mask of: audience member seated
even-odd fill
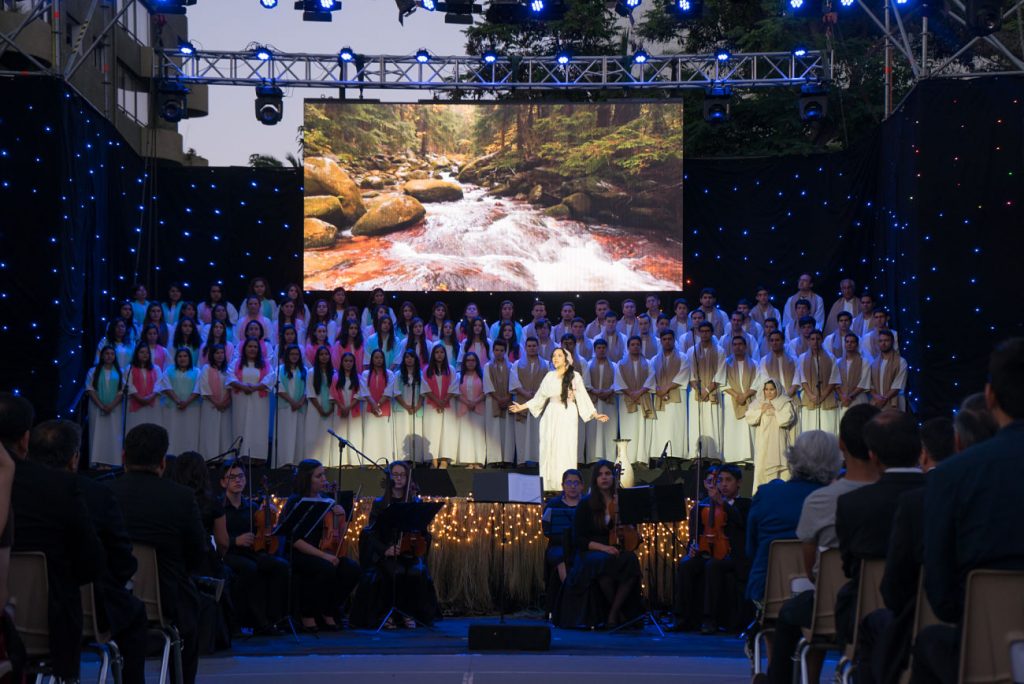
[[[12,492],[12,510],[16,523],[13,552],[38,551],[46,554],[49,595],[48,617],[50,647],[54,676],[75,681],[79,676],[83,621],[79,587],[97,579],[103,570],[105,552],[90,517],[75,477],[68,473],[56,471],[38,462],[27,460],[30,429],[34,414],[31,404],[23,398],[7,394],[0,396],[0,436],[16,461],[16,466]]]
[[[925,590],[936,617],[957,627],[935,626],[924,629],[915,642],[912,683],[956,682],[959,660],[960,625],[963,617],[964,588],[967,576],[974,569],[1024,570],[1024,508],[1011,492],[1024,480],[1024,338],[1015,338],[998,345],[991,355],[985,393],[986,403],[999,429],[993,437],[970,447],[938,466],[929,476],[925,494],[924,563]]]
[[[162,476],[166,467],[165,458],[168,446],[168,434],[162,426],[146,423],[133,427],[124,439],[124,460],[126,473],[109,485],[121,506],[132,542],[155,548],[157,556],[162,610],[166,619],[177,627],[182,639],[182,679],[187,684],[195,681],[198,664],[198,630],[199,596],[190,576],[200,570],[206,549],[205,535],[198,506],[191,490]]]
[[[805,499],[797,527],[797,537],[801,540],[805,567],[810,584],[816,577],[819,552],[839,547],[835,526],[837,500],[841,496],[872,483],[878,479],[878,471],[875,463],[870,458],[863,434],[864,427],[880,410],[867,404],[851,406],[840,422],[839,447],[844,459],[845,475],[831,484],[813,492]],[[814,592],[812,586],[785,602],[780,610],[769,659],[768,680],[780,684],[790,684],[793,680],[793,656],[800,639],[802,629],[810,628],[813,610]],[[823,654],[813,650],[808,658],[811,680],[818,681]]]
[[[744,618],[736,613],[750,569],[746,550],[747,519],[751,504],[750,499],[739,497],[742,472],[735,464],[719,465],[714,483],[705,481],[709,496],[690,511],[689,529],[692,533],[687,555],[681,560],[677,568],[676,624],[679,631],[692,630],[699,622],[701,633],[710,634],[737,626]],[[734,594],[728,590],[731,585],[738,589]]]
[[[121,510],[111,490],[95,480],[79,474],[75,479],[105,553],[105,562],[101,573],[93,583],[97,620],[100,630],[111,634],[124,660],[123,681],[127,684],[141,684],[144,680],[146,648],[146,609],[127,586],[138,569]],[[38,425],[32,430],[29,448],[29,459],[54,469],[78,473],[81,438],[81,429],[77,424],[67,421],[51,420]]]
[[[760,608],[764,595],[770,545],[774,540],[795,539],[798,524],[804,501],[813,492],[831,483],[838,475],[843,460],[835,435],[817,430],[802,433],[785,454],[791,476],[787,482],[777,478],[761,486],[753,498],[747,525],[747,554],[752,560],[745,596]]]
[[[545,502],[542,517],[542,528],[547,541],[547,547],[545,551],[545,597],[548,614],[552,614],[560,589],[567,576],[567,567],[565,561],[566,548],[563,544],[566,533],[571,531],[575,509],[581,500],[583,484],[581,472],[575,468],[564,471],[562,478],[562,494],[551,498]]]
[[[16,444],[22,444],[22,450],[26,449],[27,430],[22,429],[24,424],[18,416],[19,412],[15,411],[11,414],[6,413],[12,395],[0,391],[0,528],[2,532],[0,536],[0,608],[6,606],[8,601],[8,579],[11,547],[13,542],[13,533],[11,509],[11,493],[16,465],[12,456]],[[0,620],[9,621],[4,611],[0,616]]]

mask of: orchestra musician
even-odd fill
[[[431,536],[426,529],[416,533],[398,534],[381,523],[381,515],[395,502],[419,502],[418,487],[412,482],[410,464],[405,461],[394,461],[387,467],[383,495],[374,500],[368,522],[361,536],[360,553],[362,565],[366,569],[354,598],[350,621],[353,626],[376,628],[394,605],[400,612],[391,615],[383,627],[395,630],[400,625],[412,630],[419,624],[430,626],[439,615],[436,593],[427,565]]]
[[[635,543],[627,544],[621,539],[623,528],[618,525],[616,479],[613,464],[606,460],[600,460],[593,467],[589,493],[576,508],[573,525],[575,556],[562,593],[562,598],[554,620],[560,626],[566,628],[616,627],[640,614],[642,608],[639,590],[640,568],[635,552]]]
[[[344,555],[344,543],[339,543],[331,550],[324,550],[337,535],[337,542],[344,540],[344,531],[347,526],[347,513],[342,506],[335,504],[324,518],[323,524],[314,526],[306,536],[295,540],[292,550],[293,571],[299,588],[299,612],[302,631],[314,633],[322,629],[336,632],[341,628],[336,620],[344,603],[358,582],[360,573],[358,564]],[[324,466],[317,459],[304,459],[297,465],[294,483],[294,493],[287,501],[282,512],[282,517],[303,498],[329,498],[322,493],[327,484]]]
[[[545,501],[542,517],[542,528],[547,541],[547,547],[545,551],[545,596],[548,615],[553,613],[558,593],[567,576],[567,567],[565,561],[565,554],[567,550],[565,535],[571,531],[576,508],[581,500],[583,487],[582,476],[579,470],[573,468],[565,471],[562,476],[562,493]],[[572,551],[570,543],[568,550]]]
[[[727,621],[736,622],[731,606],[742,591],[729,592],[727,582],[729,575],[733,575],[737,581],[745,582],[748,565],[745,550],[746,522],[751,503],[750,499],[738,497],[742,472],[736,465],[727,464],[708,468],[703,482],[708,495],[691,508],[689,518],[690,543],[676,570],[676,595],[674,599],[675,631],[695,631],[699,626],[701,633],[711,634],[726,626]]]
[[[248,483],[246,471],[239,462],[232,459],[224,463],[220,480],[224,493],[223,501],[229,541],[224,563],[230,567],[238,580],[231,585],[236,588],[233,604],[239,612],[237,618],[241,624],[252,628],[257,635],[278,635],[283,632],[275,625],[286,616],[289,573],[288,563],[280,554],[280,540],[270,534],[277,520],[277,511],[267,493],[256,499],[244,497]]]

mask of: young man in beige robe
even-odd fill
[[[724,420],[724,461],[729,462],[753,462],[753,431],[746,419],[746,412],[756,396],[756,386],[757,364],[748,354],[747,335],[734,335],[731,341],[731,353],[726,360],[726,380],[723,390],[725,395]]]
[[[860,304],[855,292],[855,282],[851,279],[847,278],[840,281],[839,285],[841,294],[840,298],[833,303],[826,317],[824,332],[826,338],[837,329],[838,324],[837,317],[840,312],[846,312],[850,314],[852,324],[852,317],[859,312]]]
[[[894,345],[895,336],[893,332],[887,329],[878,330],[879,355],[873,359],[870,370],[871,382],[871,404],[881,409],[894,408],[905,411],[906,405],[904,394],[906,386],[908,366],[907,361],[900,356]]]
[[[685,399],[690,376],[690,370],[686,356],[677,350],[674,331],[667,328],[661,332],[659,353],[652,359],[652,372],[654,389],[653,406],[654,411],[653,434],[649,459],[658,459],[667,447],[667,455],[676,458],[686,458],[688,449],[688,431]]]
[[[549,365],[539,354],[538,340],[534,337],[528,337],[524,344],[524,354],[515,365],[516,376],[519,384],[516,397],[519,403],[525,403],[534,397],[544,377],[550,369]],[[522,463],[526,461],[539,462],[539,418],[534,417],[528,410],[514,414],[514,433],[517,462]]]
[[[641,339],[636,335],[627,340],[627,356],[616,365],[615,383],[614,388],[620,396],[619,421],[619,438],[631,440],[626,447],[626,457],[630,464],[634,464],[641,459],[646,459],[650,448],[653,413],[652,394],[654,387],[650,363],[641,354]]]
[[[513,400],[513,395],[519,388],[519,381],[514,367],[509,364],[506,357],[507,345],[505,340],[494,340],[492,348],[492,360],[483,367],[483,391],[487,398],[485,411],[486,441],[486,464],[502,463],[509,464],[515,463],[515,417],[508,410]]]
[[[853,332],[848,332],[844,339],[844,354],[838,359],[837,364],[840,374],[840,384],[838,390],[839,412],[838,419],[841,423],[843,417],[850,407],[859,404],[868,402],[870,398],[871,383],[870,378],[871,359],[865,356],[860,350],[858,337]]]
[[[697,328],[699,339],[696,347],[688,350],[687,355],[691,373],[688,412],[690,417],[689,446],[691,457],[696,457],[697,453],[703,458],[720,460],[722,456],[722,415],[721,388],[725,381],[725,355],[712,339],[713,325],[706,321]]]
[[[838,403],[836,397],[836,390],[840,383],[839,370],[834,359],[823,349],[823,336],[820,330],[815,330],[808,336],[809,350],[799,357],[797,365],[797,379],[801,386],[801,431],[820,430],[838,435]]]
[[[607,358],[607,343],[599,338],[593,344],[594,356],[588,365],[584,378],[584,384],[597,411],[609,416],[609,420],[603,423],[595,420],[586,422],[586,446],[585,455],[587,463],[593,463],[602,459],[614,461],[616,457],[615,441],[619,424],[617,394],[615,388],[616,364]]]

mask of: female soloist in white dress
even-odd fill
[[[573,370],[571,354],[560,348],[556,348],[551,356],[554,370],[547,373],[533,398],[525,404],[513,403],[509,410],[515,414],[528,409],[534,417],[540,417],[540,472],[545,490],[550,491],[557,489],[564,471],[577,466],[578,419],[582,418],[586,422],[594,418],[603,423],[608,420],[608,415],[597,413],[584,385],[582,376]],[[566,372],[572,374],[563,402],[563,387]]]

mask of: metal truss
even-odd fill
[[[155,77],[190,83],[249,86],[272,83],[282,87],[385,89],[420,89],[436,91],[583,90],[605,89],[664,90],[707,88],[718,84],[738,88],[791,87],[810,82],[829,82],[832,77],[832,52],[809,51],[798,58],[789,52],[733,54],[728,60],[719,60],[713,55],[650,56],[644,64],[635,64],[630,57],[572,57],[567,64],[557,64],[554,57],[505,57],[485,65],[476,57],[432,57],[424,64],[412,56],[360,55],[350,62],[340,62],[337,55],[295,54],[274,54],[271,60],[261,61],[251,52],[200,51],[186,59],[173,50],[159,50]]]

